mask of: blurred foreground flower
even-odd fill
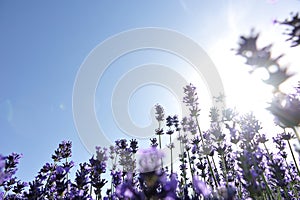
[[[300,45],[300,20],[299,13],[294,14],[292,13],[291,12],[292,18],[293,19],[286,19],[285,21],[281,22],[279,22],[280,24],[289,26],[288,32],[286,33],[289,37],[290,36],[287,40],[292,42],[291,47],[295,47],[299,45]]]
[[[204,198],[207,197],[211,194],[211,192],[203,181],[199,180],[198,176],[194,176],[193,179],[193,186],[195,190],[199,195],[203,195]]]
[[[150,147],[152,148],[145,149],[141,149],[137,152],[138,158],[138,164],[139,168],[138,168],[141,173],[152,172],[159,170],[161,165],[162,159],[164,156],[163,152],[155,147]]]
[[[300,100],[297,98],[293,96],[289,95],[283,95],[283,94],[276,97],[275,97],[270,105],[267,109],[276,117],[276,121],[279,126],[286,128],[292,128],[300,125]]]
[[[240,39],[239,46],[236,50],[236,54],[246,58],[246,64],[252,67],[251,73],[255,71],[256,69],[261,68],[265,69],[269,76],[269,78],[263,81],[267,84],[272,85],[277,92],[281,84],[294,75],[294,73],[288,72],[287,68],[280,66],[278,62],[281,57],[283,57],[283,53],[275,58],[271,57],[271,51],[272,44],[261,48],[258,48],[257,44],[257,40],[260,34],[254,34],[254,30],[252,28],[250,36],[241,36]]]

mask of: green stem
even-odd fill
[[[263,182],[265,183],[266,187],[268,193],[272,200],[273,198],[274,200],[273,194],[272,196],[272,192],[268,184],[264,175],[265,174],[262,174]]]
[[[116,152],[114,159],[112,159],[112,170],[115,170],[114,167],[117,161],[118,154]],[[111,194],[115,193],[114,192],[113,180],[111,178]]]
[[[45,189],[48,185],[50,181],[50,179],[54,171],[53,170],[52,168],[51,171],[49,175],[45,185],[44,187]],[[54,169],[56,167],[56,163],[54,160]],[[42,196],[43,198],[45,194],[43,192]]]
[[[261,176],[262,178],[264,183],[265,183],[268,195],[272,198],[270,199],[275,199],[272,194],[272,192],[266,179],[264,175],[264,174],[263,172]],[[256,162],[254,162],[255,167],[258,168],[259,168]],[[253,156],[253,153],[252,155],[252,159],[255,160]]]
[[[206,154],[206,158],[207,160],[209,165],[209,169],[213,177],[216,187],[218,187],[220,185],[217,181],[212,168],[210,161],[208,156]]]
[[[269,159],[271,159],[271,162],[273,162],[273,158],[271,156],[271,154],[270,154],[268,149],[265,143],[263,143],[265,149],[268,155]],[[266,184],[268,192],[271,194],[271,191],[268,184]],[[271,196],[273,197],[272,194]],[[263,177],[264,177],[264,176],[263,175]],[[265,179],[264,180],[265,182]]]
[[[178,141],[180,142],[180,145],[181,157],[182,155],[181,160],[183,166],[185,164],[184,159],[184,152],[185,146],[182,142],[182,140]],[[186,179],[185,181],[186,178],[186,174],[185,176],[186,173],[185,168],[183,168],[184,184],[186,184]],[[181,133],[182,132],[178,131],[179,135],[179,138],[181,138]]]
[[[292,127],[292,128],[296,135],[299,143],[300,143],[300,136],[298,132],[296,127]],[[284,129],[284,131],[285,131],[285,130]]]
[[[194,171],[192,167],[191,162],[189,151],[187,151],[188,158],[189,160],[189,165],[192,178],[194,175]]]
[[[263,200],[266,200],[266,195],[267,194],[263,193]]]
[[[6,196],[8,191],[5,191],[4,196],[3,194],[3,198],[4,200]]]
[[[161,135],[159,135],[159,146],[161,150]]]
[[[206,154],[206,158],[209,165],[209,169],[213,177],[216,187],[219,185],[217,181],[213,170],[208,156]],[[202,144],[204,147],[204,139],[201,131],[199,122],[197,117],[195,117],[197,126],[198,128],[199,133],[201,138]],[[214,163],[214,160],[212,157],[213,161]]]
[[[170,144],[171,158],[171,174],[173,174],[173,158],[172,145],[171,146],[172,142],[171,135],[170,133]]]
[[[290,151],[293,158],[293,160],[295,164],[299,177],[300,175],[300,171],[296,161],[295,156],[294,154],[289,140],[287,140]]]
[[[198,130],[203,144],[204,146],[204,140],[201,129],[200,130],[200,125],[197,117],[195,117],[197,125]]]
[[[185,149],[185,144],[183,144],[183,148],[182,153],[183,151],[182,156],[182,165],[185,166],[185,159],[184,155]],[[183,174],[184,178],[183,176],[184,180],[184,184],[186,184],[186,175],[187,173],[185,167],[183,169]]]
[[[161,151],[161,134],[159,134],[159,145]],[[163,170],[163,161],[161,157],[161,167]],[[158,130],[160,130],[161,126],[161,122],[159,122],[159,125]]]
[[[192,185],[194,186],[194,171],[192,167],[191,162],[189,151],[187,151],[189,161],[189,165],[192,178]],[[194,187],[192,187],[193,191],[193,196],[195,193]]]
[[[287,190],[285,186],[283,189],[284,191],[284,195],[285,193],[286,198],[289,198],[289,195]]]
[[[271,159],[271,154],[269,152],[268,148],[267,148],[265,143],[263,143],[265,149],[270,159]]]
[[[292,181],[289,182],[290,189],[291,187],[293,191],[296,196],[296,199],[299,199],[298,193],[295,189],[294,185],[295,183],[295,179],[293,178],[291,170],[286,158],[284,158],[288,171],[290,176],[292,180]]]
[[[92,183],[89,184],[91,184],[90,187],[90,196],[92,196]]]
[[[69,173],[68,171],[66,175],[67,183],[69,179],[68,173],[69,175]],[[69,194],[69,183],[67,186],[67,194]],[[66,165],[68,161],[68,160],[66,157]]]
[[[238,191],[238,195],[241,200],[242,198],[242,190],[241,181],[239,184]]]
[[[227,177],[228,171],[226,166],[224,154],[221,155],[223,166],[224,170],[225,168],[224,174],[226,182],[226,186],[228,187],[228,175]]]
[[[213,165],[214,169],[217,169],[215,161],[213,157],[214,156],[210,156],[212,157]],[[218,172],[214,172],[216,173],[217,176],[218,174]],[[220,183],[219,184],[220,186]]]
[[[280,190],[277,186],[277,192],[278,196],[277,199],[280,200],[282,199]]]

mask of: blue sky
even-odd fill
[[[20,1],[0,0],[0,6],[0,98],[0,153],[6,155],[12,152],[24,153],[24,157],[21,161],[18,176],[28,181],[32,179],[43,164],[51,159],[51,155],[61,140],[71,140],[73,144],[73,160],[77,163],[88,160],[89,154],[79,139],[73,120],[72,105],[72,91],[77,72],[87,55],[100,43],[111,36],[133,28],[154,27],[168,28],[184,34],[199,43],[208,53],[216,64],[223,79],[226,92],[230,94],[244,93],[236,87],[236,82],[253,80],[247,78],[247,69],[241,69],[236,66],[231,66],[232,63],[242,63],[242,60],[232,61],[229,57],[236,58],[230,48],[235,48],[240,34],[247,34],[252,27],[262,32],[262,36],[268,42],[279,39],[278,44],[282,44],[285,38],[281,33],[283,29],[272,24],[273,19],[283,19],[289,16],[290,11],[297,11],[300,5],[300,1],[292,0],[269,1],[265,0],[247,1],[226,1],[212,0],[194,1],[190,0],[146,1],[73,1],[69,0],[61,1],[40,1],[36,0]],[[148,107],[155,102],[166,104],[171,95],[165,94],[163,90],[154,86],[135,92],[135,103],[131,103],[129,109],[137,123],[146,124],[148,119],[147,110],[143,111],[142,106]],[[115,77],[122,74],[117,65],[111,67],[97,89],[96,99],[102,98],[108,104]],[[120,61],[126,66],[123,71],[129,70],[134,64],[152,61],[163,62],[166,57],[150,51],[140,55],[136,55]],[[105,130],[112,132],[113,137],[123,137],[111,118],[105,126]],[[288,44],[277,47],[278,51],[287,48]],[[112,114],[103,115],[97,113],[100,120]],[[252,92],[250,84],[245,84],[245,88]],[[154,96],[148,94],[152,91],[156,91]],[[234,73],[236,81],[231,81]],[[291,66],[292,71],[297,71],[295,67]],[[226,67],[220,65],[226,61]],[[145,114],[145,121],[141,120]],[[131,62],[136,59],[140,62]],[[176,108],[170,109],[173,113]],[[235,75],[241,73],[240,77]],[[146,97],[147,101],[143,102]]]

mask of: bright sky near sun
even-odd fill
[[[273,23],[274,19],[283,20],[290,16],[290,11],[298,12],[300,7],[300,2],[296,0],[247,0],[242,1],[234,0],[200,0],[132,1],[40,1],[36,0],[20,1],[1,0],[0,5],[0,59],[0,153],[6,155],[12,152],[23,153],[18,176],[26,181],[31,181],[44,163],[50,161],[52,153],[62,140],[71,140],[73,144],[73,160],[77,163],[89,160],[89,154],[80,140],[73,121],[72,102],[73,87],[77,72],[84,60],[95,47],[109,37],[124,31],[136,28],[151,27],[165,28],[177,31],[197,42],[207,53],[215,64],[222,78],[228,105],[235,106],[240,110],[245,111],[253,110],[265,119],[272,119],[264,109],[270,99],[271,89],[261,82],[259,74],[253,75],[248,74],[249,67],[243,64],[244,60],[234,55],[232,48],[237,48],[240,34],[248,35],[253,27],[256,31],[261,33],[258,43],[262,46],[274,43],[274,57],[283,53],[287,54],[281,61],[283,65],[289,66],[290,72],[300,72],[297,57],[298,47],[290,49],[289,44],[285,42],[284,28]],[[110,99],[115,83],[124,72],[144,63],[152,62],[171,66],[199,88],[200,104],[203,116],[208,116],[209,98],[202,79],[192,71],[189,65],[178,58],[158,51],[135,52],[122,58],[111,65],[99,83],[96,93],[96,111],[99,121],[106,119],[104,129],[111,139],[126,137],[114,123],[110,108]],[[141,88],[133,93],[128,109],[134,122],[142,126],[149,124],[149,111],[154,104],[159,103],[166,106],[166,113],[175,114],[180,108],[171,92],[157,85],[149,85]],[[299,78],[298,74],[283,86],[284,90],[296,85]],[[101,107],[105,110],[101,113],[97,112]],[[101,106],[98,102],[105,102]]]

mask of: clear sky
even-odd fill
[[[0,0],[0,137],[0,153],[6,155],[12,152],[24,153],[24,157],[21,161],[18,176],[27,181],[32,180],[42,165],[51,159],[51,155],[61,140],[71,140],[73,144],[73,160],[77,163],[88,160],[89,154],[81,142],[74,125],[72,107],[72,97],[73,87],[77,72],[84,60],[95,47],[109,37],[124,31],[135,28],[152,27],[168,28],[179,32],[189,37],[198,43],[208,54],[216,65],[222,77],[229,104],[248,110],[253,110],[266,106],[262,102],[268,98],[264,94],[271,89],[258,82],[260,90],[252,84],[255,79],[247,73],[248,68],[242,64],[244,60],[236,57],[230,49],[237,47],[238,38],[240,34],[248,34],[253,26],[261,33],[261,45],[274,42],[275,56],[284,52],[290,52],[282,62],[291,66],[290,71],[299,71],[295,65],[297,52],[299,47],[289,50],[289,44],[283,42],[286,37],[280,33],[285,29],[273,24],[274,19],[282,20],[289,16],[291,11],[299,11],[300,2],[296,0],[250,0],[246,1],[232,0],[197,0],[133,1],[76,1],[70,0],[60,1],[56,0],[50,1],[31,0],[23,1]],[[145,62],[153,62],[173,65],[181,73],[186,73],[186,68],[180,68],[178,58],[169,59],[167,55],[161,55],[157,52],[148,51],[140,54],[131,55],[113,64],[100,82],[96,94],[96,108],[106,106],[105,114],[97,112],[98,119],[107,118],[109,122],[104,125],[105,132],[111,132],[111,138],[123,137],[122,132],[115,125],[109,108],[110,98],[115,81],[125,71]],[[149,109],[155,103],[167,104],[171,102],[175,104],[171,94],[159,86],[149,86],[135,92],[129,104],[129,110],[135,123],[142,125],[147,124]],[[173,115],[179,108],[175,106],[170,106],[169,110]],[[198,81],[191,73],[189,82]],[[297,78],[293,78],[291,84],[297,84]],[[99,105],[100,99],[107,104]],[[121,71],[118,64],[125,66]]]

